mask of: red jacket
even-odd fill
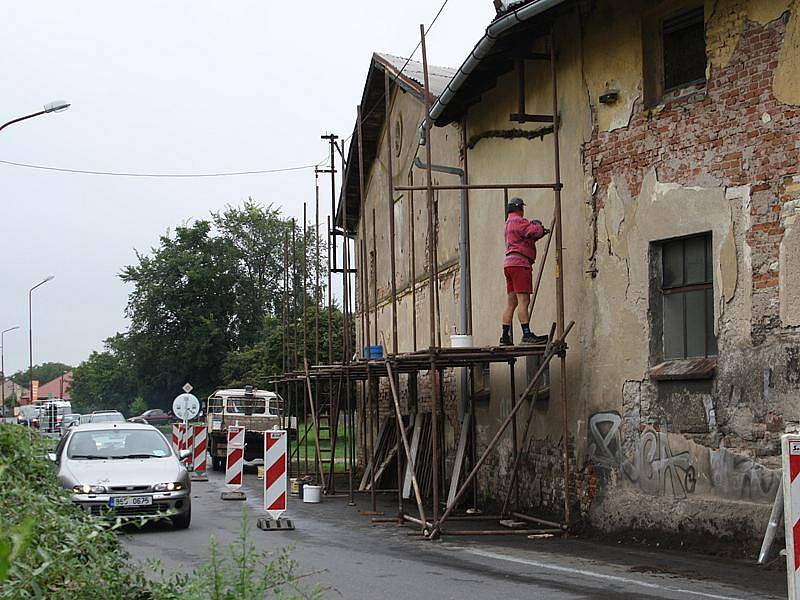
[[[534,263],[536,256],[535,241],[544,236],[544,229],[541,224],[532,222],[514,213],[510,213],[505,224],[505,257],[504,266],[530,266]]]

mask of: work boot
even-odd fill
[[[548,336],[540,336],[531,332],[523,334],[521,342],[523,344],[545,344],[548,340]]]
[[[513,345],[513,342],[510,335],[504,334],[503,334],[500,339],[499,344],[502,346],[509,346]]]

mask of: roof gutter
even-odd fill
[[[465,60],[445,89],[439,96],[431,110],[430,117],[434,122],[442,115],[448,104],[481,61],[486,57],[498,38],[507,31],[518,24],[528,20],[564,2],[566,0],[535,0],[532,2],[514,10],[494,21],[486,28],[486,32]]]

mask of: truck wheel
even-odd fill
[[[223,470],[223,459],[219,457],[214,456],[213,458],[212,456],[212,470],[215,471],[219,471]]]

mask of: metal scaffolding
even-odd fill
[[[552,123],[554,162],[553,181],[544,183],[470,184],[465,177],[461,184],[435,185],[432,176],[431,99],[425,32],[420,26],[426,116],[424,124],[425,165],[426,179],[423,185],[394,186],[391,127],[386,128],[391,316],[391,348],[378,335],[376,209],[372,208],[371,249],[368,243],[361,105],[358,109],[356,122],[361,236],[348,230],[347,200],[342,198],[341,226],[327,220],[327,360],[322,361],[319,349],[320,301],[319,173],[330,174],[332,216],[336,214],[336,154],[340,155],[342,175],[346,167],[344,144],[334,135],[322,136],[330,147],[330,167],[315,171],[315,205],[314,364],[309,364],[306,335],[307,261],[307,222],[304,208],[302,265],[298,265],[293,229],[291,251],[287,234],[284,238],[283,374],[272,382],[288,401],[284,405],[297,417],[298,431],[290,452],[290,466],[295,476],[314,474],[328,496],[336,495],[337,475],[352,506],[356,492],[370,493],[371,510],[362,514],[377,516],[378,477],[394,463],[396,487],[381,492],[397,493],[397,517],[377,520],[412,524],[429,540],[444,535],[518,534],[561,534],[571,523],[566,339],[575,323],[565,323],[563,276],[563,245],[556,53],[551,35],[548,52],[531,55],[537,60],[549,61],[552,90],[552,115],[527,115],[524,108],[524,71],[520,70],[520,107],[511,120]],[[552,240],[555,236],[555,319],[546,344],[460,348],[442,347],[439,308],[439,272],[434,192],[450,190],[498,190],[507,204],[509,191],[525,189],[552,190],[555,211],[538,269],[530,310],[534,309]],[[533,405],[543,377],[554,357],[559,359],[562,424],[564,519],[556,523],[520,512],[518,473],[522,457],[517,420],[523,406],[529,407],[521,442],[526,440],[534,417]],[[484,363],[508,364],[511,400],[507,416],[479,455],[476,431],[474,392],[468,395],[453,468],[447,485],[442,387],[444,370],[454,368],[474,369]],[[413,351],[399,352],[394,198],[396,192],[409,192],[411,215],[411,275]],[[473,490],[472,507],[477,496],[476,476],[510,428],[513,465],[499,516],[473,516],[453,514],[469,490]],[[429,336],[427,349],[417,350],[417,318],[413,204],[415,191],[427,194],[427,269]],[[341,360],[334,361],[332,274],[342,274]],[[498,528],[461,530],[445,528],[446,521],[487,521],[508,519],[532,525],[537,529]],[[518,395],[515,377],[516,360],[526,357],[538,357],[538,368]],[[419,404],[419,374],[426,373],[431,401],[428,434]],[[382,343],[386,355],[377,359],[358,351],[354,336],[356,319],[363,348]],[[391,410],[381,425],[379,384],[386,379]],[[386,115],[390,115],[391,75],[384,69],[384,98]],[[407,376],[409,410],[405,414],[399,388],[400,375]],[[304,308],[299,320],[297,313],[298,272],[302,272],[300,288]],[[313,470],[309,468],[307,439],[314,434]],[[404,500],[413,494],[417,514],[406,510]],[[336,462],[336,449],[343,435],[343,463]],[[361,486],[355,490],[357,471],[362,470]],[[338,240],[343,248],[340,262],[337,251]],[[363,468],[359,470],[358,451],[363,457]],[[468,461],[469,469],[462,477],[462,468]],[[351,297],[357,298],[357,307],[351,305]],[[420,456],[430,457],[423,466]]]

